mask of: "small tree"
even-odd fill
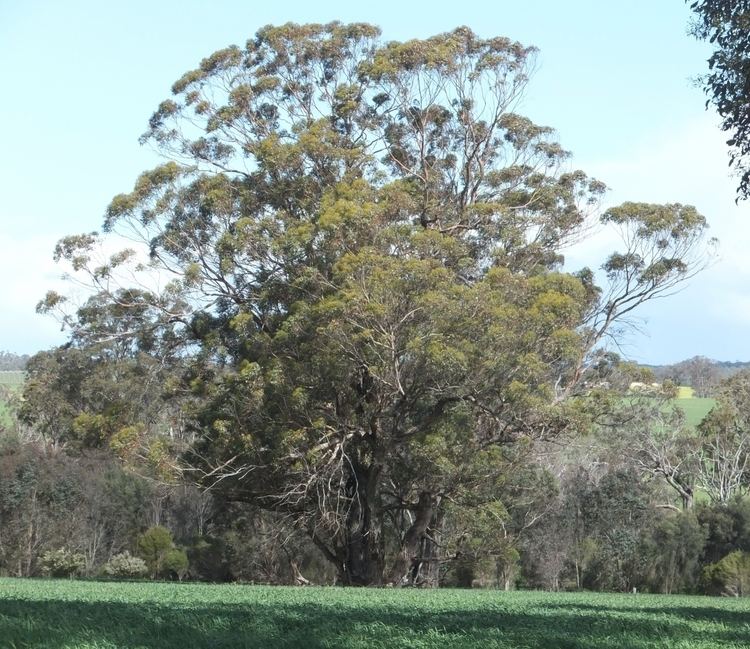
[[[165,574],[174,575],[181,581],[187,575],[189,563],[187,555],[184,551],[173,547],[165,556],[163,564],[163,570]]]
[[[705,544],[707,533],[691,510],[665,516],[649,530],[641,545],[641,552],[651,557],[649,580],[654,591],[670,594],[674,592],[688,592],[695,586],[696,578],[700,575],[699,560]]]
[[[166,566],[166,560],[174,548],[171,532],[162,526],[155,526],[150,528],[138,538],[138,549],[140,555],[147,565],[149,573],[153,579],[163,573]]]
[[[750,406],[750,372],[743,371],[722,382],[718,391],[717,404],[701,423],[702,443],[699,480],[702,487],[713,503],[727,503],[746,492],[747,488],[747,480],[750,470],[750,418],[748,414]]]

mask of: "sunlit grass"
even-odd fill
[[[679,386],[677,389],[677,399],[690,399],[694,398],[694,388],[687,386]]]
[[[539,649],[668,648],[673,649],[746,648],[750,645],[750,605],[749,601],[679,596],[587,594],[557,594],[530,592],[317,588],[290,588],[232,585],[117,583],[0,579],[0,646],[12,648],[69,649],[174,649],[295,647],[304,648],[504,648],[519,647]]]
[[[684,412],[686,424],[691,427],[697,427],[709,412],[716,405],[716,400],[712,398],[676,398],[671,403],[679,408]]]

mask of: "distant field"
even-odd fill
[[[694,393],[692,388],[684,386],[679,386],[677,393],[677,398],[667,401],[663,407],[663,410],[667,411],[671,408],[679,408],[684,412],[687,425],[692,428],[696,428],[716,404],[715,398],[700,398],[692,396]],[[644,394],[640,393],[648,399],[648,393]]]
[[[25,373],[20,371],[0,371],[0,386],[8,386],[12,388],[20,388],[24,380]],[[7,406],[3,399],[2,393],[0,396],[0,426],[5,427],[9,426],[11,422],[8,412]]]
[[[233,585],[111,583],[0,579],[0,646],[20,649],[195,649],[213,648],[442,649],[518,648],[535,649],[686,649],[745,648],[750,647],[750,605],[749,600],[672,596],[480,591],[266,587]]]
[[[0,385],[6,385],[19,386],[23,384],[25,373],[22,371],[0,371]]]
[[[712,398],[677,398],[672,403],[684,411],[687,424],[692,427],[696,427],[716,404],[716,400]]]
[[[679,386],[677,389],[677,397],[680,399],[692,399],[694,396],[694,388],[687,386]]]
[[[0,428],[4,428],[10,426],[12,422],[9,414],[7,408],[6,404],[0,401]]]

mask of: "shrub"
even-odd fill
[[[143,558],[147,565],[152,578],[156,578],[163,571],[165,559],[174,546],[171,534],[167,529],[161,526],[155,526],[150,528],[139,537],[138,544],[139,555]]]
[[[706,567],[703,573],[704,579],[708,588],[719,594],[738,597],[750,594],[750,554],[737,550],[727,555],[719,561]]]
[[[187,551],[190,567],[191,579],[196,579],[208,581],[228,581],[233,576],[230,569],[229,548],[223,537],[217,537],[200,536],[193,539]]]
[[[62,548],[57,550],[51,550],[44,553],[41,557],[42,572],[45,574],[52,577],[71,577],[82,574],[85,571],[86,563],[84,555]]]
[[[185,552],[176,548],[173,542],[171,534],[167,529],[161,526],[155,526],[148,529],[138,540],[139,555],[144,559],[152,579],[160,576],[167,577],[175,575],[181,580],[187,572],[188,560]]]
[[[163,572],[166,574],[175,575],[181,581],[187,573],[189,563],[187,555],[184,551],[176,548],[174,548],[168,552],[164,559],[163,566]]]
[[[104,573],[108,576],[120,578],[136,578],[145,576],[148,570],[146,563],[143,559],[133,556],[127,551],[112,557],[104,567]]]

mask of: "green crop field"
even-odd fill
[[[21,371],[0,371],[0,386],[6,386],[13,390],[20,389],[24,380],[25,373]],[[0,427],[8,426],[12,423],[7,409],[7,405],[3,398],[2,392],[0,392]]]
[[[677,389],[677,399],[690,399],[694,398],[694,388],[687,386],[679,386]]]
[[[9,427],[12,423],[12,419],[10,414],[8,411],[6,404],[0,401],[0,429],[5,427]]]
[[[696,427],[714,406],[716,404],[716,400],[712,398],[678,398],[670,402],[684,411],[685,415],[685,419],[687,424],[692,427]]]
[[[20,386],[23,383],[25,374],[23,371],[0,371],[0,385]]]
[[[0,579],[0,647],[12,649],[183,649],[276,648],[460,648],[593,649],[614,648],[747,649],[750,645],[750,600],[724,599],[678,596],[534,593],[524,592],[318,588],[294,588],[230,585],[119,583]]]

